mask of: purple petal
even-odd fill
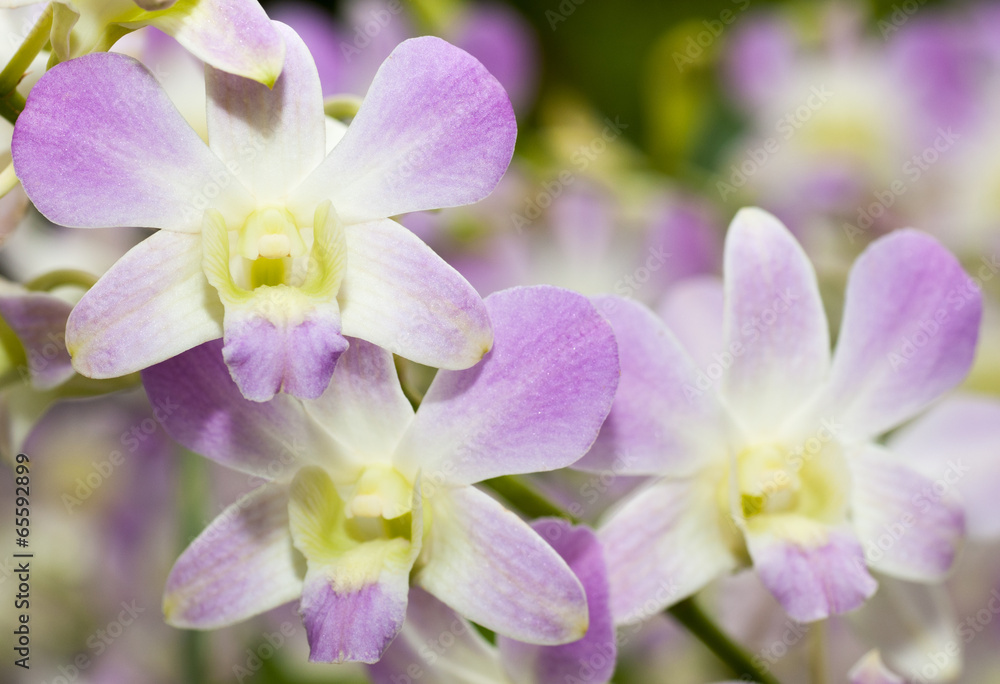
[[[734,218],[726,241],[724,263],[726,305],[724,323],[725,349],[732,353],[732,362],[722,381],[723,390],[738,420],[759,430],[775,430],[815,392],[816,388],[828,375],[830,354],[829,332],[814,270],[805,253],[788,230],[773,216],[758,209],[743,209]]]
[[[467,618],[504,636],[537,644],[556,645],[579,640],[587,631],[587,602],[583,587],[564,560],[529,526],[486,494],[471,486],[437,490],[429,500],[432,511],[430,530],[425,541],[426,564],[416,575],[415,582]]]
[[[505,675],[500,665],[498,653],[470,623],[432,595],[417,587],[411,587],[406,619],[400,634],[387,650],[380,661],[369,666],[368,671],[374,684],[400,684],[409,680],[421,680],[442,684],[464,684],[476,678],[484,678],[488,682],[505,682]]]
[[[602,470],[611,469],[620,474],[655,474],[688,472],[709,454],[723,454],[726,447],[721,428],[722,418],[710,380],[697,369],[671,332],[658,317],[643,305],[628,299],[607,296],[594,299],[596,307],[612,325],[617,343],[621,376],[612,408],[591,450],[575,466],[583,469]]]
[[[895,674],[885,666],[877,649],[872,649],[853,666],[848,674],[849,684],[905,684],[904,679]]]
[[[221,464],[267,479],[276,479],[294,469],[304,460],[329,456],[334,447],[303,409],[300,403],[285,395],[276,396],[271,402],[261,403],[245,399],[231,377],[221,353],[222,341],[217,340],[198,347],[143,371],[142,379],[151,402],[160,408],[158,418],[170,435],[184,446]]]
[[[24,349],[32,386],[39,390],[51,389],[65,382],[75,374],[65,340],[66,322],[72,308],[70,304],[57,297],[48,294],[27,292],[13,287],[4,287],[0,294],[0,318],[13,330]]]
[[[407,601],[409,566],[397,572],[385,571],[378,580],[355,589],[337,589],[337,577],[324,575],[322,567],[306,579],[302,594],[301,611],[310,646],[309,662],[340,663],[346,661],[376,663],[401,628],[407,611]]]
[[[610,680],[616,665],[617,649],[615,629],[610,610],[608,581],[603,550],[594,533],[586,527],[572,527],[568,522],[558,519],[535,520],[532,526],[565,560],[584,587],[587,597],[590,624],[586,635],[579,641],[559,646],[536,646],[500,636],[497,641],[504,665],[512,681],[530,684],[571,681],[573,677],[595,684],[605,684]]]
[[[956,259],[933,238],[912,230],[897,231],[874,242],[856,262],[848,279],[845,308],[831,375],[831,386],[826,400],[845,425],[845,429],[856,437],[877,435],[905,421],[962,380],[972,364],[981,313],[981,295]]]
[[[289,27],[275,22],[275,27],[284,40],[286,51],[284,68],[273,89],[252,80],[207,67],[206,72],[206,87],[208,99],[208,130],[210,147],[219,158],[226,161],[236,178],[253,193],[259,203],[282,203],[289,190],[297,185],[320,164],[325,155],[325,128],[321,88],[315,65],[304,43]],[[315,207],[308,210],[311,219]]]
[[[930,481],[930,491],[923,492],[925,503],[939,501],[955,492],[961,496],[965,512],[968,533],[973,537],[994,538],[1000,535],[997,494],[1000,489],[1000,461],[997,457],[997,445],[1000,441],[1000,402],[989,396],[955,396],[940,403],[925,414],[893,435],[889,442],[892,452]]]
[[[168,623],[178,627],[206,629],[233,624],[298,598],[302,590],[302,581],[296,566],[289,527],[287,487],[270,484],[255,490],[227,508],[185,551],[175,564],[167,580],[164,601],[164,612]]]
[[[59,64],[45,74],[32,91],[15,127],[12,149],[16,172],[29,198],[44,215],[57,224],[76,227],[137,226],[196,232],[201,229],[202,215],[209,201],[227,216],[246,216],[251,200],[181,116],[150,72],[140,62],[119,53],[95,53]]]
[[[782,605],[791,618],[799,622],[811,622],[859,608],[875,591],[878,583],[868,573],[861,545],[851,532],[835,528],[816,530],[816,539],[806,540],[789,539],[766,533],[747,533],[747,544],[755,568],[762,582]]]
[[[69,316],[66,332],[66,342],[77,370],[84,375],[97,378],[116,377],[143,369],[222,335],[223,308],[216,292],[207,281],[201,267],[202,249],[200,236],[160,230],[132,248],[83,297]]]
[[[273,85],[281,72],[285,56],[285,50],[281,35],[256,0],[200,0],[182,11],[169,12],[152,19],[149,23],[172,36],[191,53],[212,67],[269,85]]]
[[[347,133],[322,164],[293,194],[292,205],[310,212],[322,199],[330,199],[347,224],[379,219],[403,213],[473,203],[490,194],[505,171],[513,153],[516,125],[511,105],[502,87],[473,57],[436,37],[411,38],[397,47],[381,67]]]
[[[715,489],[708,480],[693,479],[662,479],[631,496],[601,524],[598,533],[605,550],[611,593],[611,605],[616,624],[634,624],[644,620],[697,591],[718,576],[736,567],[737,561],[727,545],[727,535],[736,534],[735,528],[729,528],[718,506]]]
[[[339,316],[335,306],[317,306],[300,321],[290,322],[285,316],[286,312],[272,312],[278,320],[273,320],[258,311],[226,311],[223,356],[236,383],[245,397],[254,401],[268,401],[280,391],[302,399],[316,399],[327,389],[339,357],[348,347],[348,342],[341,334]]]
[[[933,481],[899,459],[894,453],[873,444],[851,452],[847,460],[851,469],[853,482],[851,507],[855,532],[863,546],[869,566],[884,574],[913,581],[939,581],[950,569],[964,540],[965,524],[963,511],[955,496],[935,492]]]
[[[619,379],[618,356],[612,329],[584,296],[549,286],[510,289],[490,296],[485,303],[494,326],[494,346],[479,365],[464,371],[438,371],[399,450],[399,461],[414,469],[423,468],[425,477],[466,484],[501,475],[553,470],[576,462],[592,444],[610,408]]]
[[[519,14],[507,6],[497,3],[479,3],[468,7],[460,17],[459,25],[452,33],[455,45],[471,54],[497,79],[509,95],[511,100],[518,109],[529,104],[535,90],[538,60],[537,37],[531,25]]]
[[[440,368],[467,368],[477,363],[490,348],[492,335],[489,318],[481,298],[462,276],[405,228],[391,220],[344,226],[348,258],[339,296],[344,334],[366,340],[413,361]]]
[[[393,453],[414,415],[413,408],[403,393],[391,352],[361,340],[351,338],[349,348],[340,358],[328,390],[319,399],[303,403],[306,411],[336,439],[357,454],[367,458],[388,457]]]

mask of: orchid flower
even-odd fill
[[[255,80],[270,87],[281,73],[285,50],[281,36],[256,0],[66,0],[56,0],[50,3],[52,13],[49,39],[55,59],[63,61],[97,51],[107,51],[117,40],[131,31],[146,26],[153,26],[172,36],[191,53],[216,69]],[[36,4],[40,0],[0,0],[0,8],[13,8]]]
[[[548,541],[575,573],[586,591],[590,617],[590,626],[584,638],[572,643],[556,646],[542,646],[520,642],[506,637],[498,637],[496,647],[489,644],[470,623],[431,595],[417,587],[411,588],[407,616],[400,635],[390,646],[381,660],[368,668],[374,684],[393,684],[401,680],[425,678],[438,684],[549,684],[553,682],[584,681],[594,684],[607,684],[614,671],[617,651],[614,627],[610,614],[606,573],[602,550],[593,532],[585,527],[574,527],[562,519],[540,519],[532,523],[532,528]]]
[[[608,298],[599,302],[615,329],[621,354],[622,382],[614,407],[592,451],[577,465],[586,469],[614,467],[618,474],[654,476],[652,483],[621,504],[603,522],[598,532],[607,552],[614,618],[627,622],[649,600],[665,605],[694,593],[718,575],[749,564],[793,620],[812,621],[859,607],[877,588],[869,566],[885,575],[921,582],[938,582],[951,566],[965,532],[964,514],[955,497],[921,497],[934,482],[875,439],[909,419],[962,380],[972,362],[981,310],[981,295],[954,257],[930,237],[912,230],[897,231],[873,243],[851,269],[836,351],[831,361],[830,336],[813,268],[795,239],[776,218],[758,209],[744,209],[733,220],[724,249],[724,290],[711,297],[703,289],[696,301],[703,320],[712,319],[686,345],[649,310],[631,301]],[[656,591],[663,584],[676,589],[670,594]]]
[[[584,589],[565,561],[530,527],[472,484],[499,475],[552,470],[570,465],[588,450],[609,410],[618,381],[617,349],[610,326],[583,296],[551,287],[510,289],[485,300],[496,333],[493,349],[473,369],[439,371],[416,414],[402,392],[390,352],[353,338],[322,398],[304,402],[283,394],[263,404],[246,400],[232,381],[214,341],[142,372],[151,401],[169,401],[181,407],[165,419],[165,428],[183,445],[220,463],[250,473],[264,484],[224,511],[181,556],[167,580],[164,608],[167,620],[176,626],[205,629],[228,625],[301,597],[300,608],[314,661],[377,661],[403,625],[411,581],[463,616],[511,639],[550,646],[583,638],[589,623]]]
[[[62,225],[81,227],[137,225],[162,229],[126,254],[79,303],[69,321],[67,339],[77,370],[90,377],[112,377],[144,368],[223,335],[225,360],[245,396],[262,402],[281,390],[306,399],[321,396],[351,335],[433,367],[457,369],[473,366],[491,347],[491,329],[482,301],[469,283],[408,231],[387,217],[407,212],[474,202],[487,195],[499,181],[512,155],[516,126],[510,104],[500,85],[471,56],[436,38],[417,38],[401,44],[381,67],[359,112],[347,129],[325,118],[317,70],[303,43],[288,27],[275,23],[287,49],[285,68],[273,89],[207,67],[208,148],[175,109],[151,74],[136,60],[117,54],[93,54],[52,68],[33,90],[14,131],[14,165],[28,195],[45,216]],[[325,157],[327,128],[337,142]]]

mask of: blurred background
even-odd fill
[[[892,230],[911,226],[933,234],[957,254],[988,296],[980,356],[963,392],[989,396],[1000,393],[1000,97],[1000,3],[881,2],[561,0],[538,1],[366,0],[321,4],[277,0],[264,4],[269,14],[299,30],[316,58],[326,96],[363,95],[380,63],[400,41],[416,35],[436,34],[476,55],[507,88],[519,120],[516,156],[495,194],[475,206],[402,217],[402,221],[464,274],[484,294],[515,285],[550,283],[592,294],[608,292],[641,300],[681,327],[673,307],[720,273],[725,228],[739,207],[756,204],[778,215],[798,237],[816,265],[835,336],[845,280],[852,261],[871,241]],[[7,451],[24,451],[32,458],[32,670],[17,671],[5,646],[0,682],[67,684],[71,682],[168,684],[366,682],[363,667],[308,665],[303,627],[293,604],[241,625],[209,633],[184,632],[164,626],[159,601],[172,561],[215,515],[256,483],[177,448],[164,433],[138,385],[96,399],[28,398],[14,375],[18,352],[7,349],[0,399]],[[864,633],[846,617],[827,624],[830,682],[843,682],[849,666],[881,639],[930,637],[942,629],[966,648],[962,673],[936,671],[927,681],[1000,682],[999,630],[990,611],[970,640],[956,636],[962,621],[982,613],[1000,583],[1000,554],[993,538],[972,542],[940,600],[950,622],[930,624],[919,599],[903,592],[871,610],[900,617],[879,634]],[[709,588],[704,604],[785,683],[809,682],[807,631],[787,621],[752,576],[740,575]],[[6,278],[22,283],[57,267],[99,274],[146,234],[142,231],[75,231],[53,227],[31,209],[0,251],[0,268]],[[700,645],[663,617],[623,639],[618,684],[697,684],[725,679],[727,674]],[[115,48],[142,56],[198,131],[204,131],[204,97],[199,65],[168,39],[143,30]],[[636,484],[626,478],[559,473],[537,477],[536,483],[591,523],[609,503]],[[9,625],[17,582],[9,564],[0,566],[0,624]],[[418,396],[429,380],[427,369],[401,364],[410,391]],[[0,467],[0,500],[5,518],[12,509],[13,473]],[[14,210],[15,197],[0,202],[0,213]]]

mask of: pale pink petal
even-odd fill
[[[164,599],[164,612],[168,622],[177,627],[207,629],[233,624],[298,598],[302,590],[301,574],[297,567],[289,528],[287,487],[268,484],[250,493],[230,506],[201,533],[176,562],[167,580]]]
[[[732,361],[723,378],[722,387],[737,419],[760,435],[775,431],[814,393],[829,371],[830,347],[829,332],[813,266],[793,236],[776,218],[759,209],[742,209],[733,220],[725,244],[724,269],[725,284],[724,351],[731,351]]]
[[[511,160],[516,134],[516,124],[509,99],[500,84],[470,55],[438,38],[428,36],[408,40],[399,45],[382,65],[348,131],[319,168],[295,191],[291,201],[296,212],[311,212],[314,205],[325,199],[331,199],[336,210],[349,223],[369,221],[411,212],[473,203],[487,196],[497,184]]]
[[[209,284],[202,270],[202,248],[200,236],[160,230],[137,245],[118,261],[79,302],[69,317],[66,332],[67,344],[77,370],[88,377],[103,378],[116,377],[137,371],[176,355],[202,343],[222,336],[223,308],[216,292]]]

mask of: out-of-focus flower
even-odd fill
[[[499,475],[552,470],[572,464],[590,447],[609,409],[618,380],[617,352],[611,328],[583,296],[555,288],[523,288],[493,295],[485,301],[495,329],[495,345],[478,366],[460,371],[439,371],[416,414],[402,393],[389,352],[356,339],[339,362],[328,391],[317,402],[301,402],[283,394],[264,404],[244,400],[230,378],[215,343],[206,344],[143,372],[150,398],[169,397],[181,407],[164,421],[169,432],[184,445],[223,464],[252,473],[266,483],[226,510],[182,555],[168,579],[164,607],[168,621],[179,626],[209,628],[234,623],[301,596],[301,610],[311,646],[311,660],[376,662],[402,627],[411,580],[462,615],[508,638],[551,646],[581,639],[587,628],[586,598],[579,582],[559,555],[522,521],[472,484]],[[304,576],[296,560],[296,549],[306,559]]]
[[[72,0],[51,2],[52,18],[50,40],[54,56],[61,62],[96,51],[106,51],[128,32],[144,26],[153,26],[172,36],[190,52],[214,68],[251,79],[272,86],[281,72],[284,58],[284,46],[280,35],[256,0]],[[39,0],[1,0],[0,7],[12,8],[35,4]]]
[[[328,14],[306,4],[287,3],[275,8],[273,18],[288,24],[300,34],[316,60],[325,95],[353,94],[364,95],[379,66],[397,44],[420,33],[412,5],[399,1],[360,0],[346,3],[340,23],[333,22]],[[448,10],[424,28],[471,54],[500,82],[519,111],[532,103],[536,83],[538,50],[533,29],[521,16],[507,5],[477,2],[449,5]]]
[[[324,144],[327,126],[315,67],[303,43],[289,28],[277,24],[288,50],[284,72],[273,89],[208,67],[209,148],[180,117],[150,73],[133,59],[113,54],[91,55],[53,68],[35,88],[15,130],[14,160],[26,191],[43,214],[59,224],[83,227],[140,225],[161,229],[119,261],[75,307],[66,334],[76,368],[90,377],[112,377],[137,370],[224,335],[224,356],[245,397],[265,401],[279,391],[314,399],[324,391],[348,336],[358,336],[410,359],[436,367],[465,368],[475,364],[490,347],[491,332],[481,300],[468,283],[408,231],[386,216],[476,201],[491,192],[509,163],[517,130],[509,102],[500,85],[471,56],[435,38],[414,39],[399,46],[379,72],[357,116],[327,156]],[[56,184],[51,169],[64,169]]]
[[[613,611],[617,621],[625,621],[651,599],[666,605],[689,595],[727,571],[749,563],[792,618],[809,622],[859,607],[877,588],[866,566],[885,574],[922,582],[938,582],[950,568],[965,531],[962,507],[951,496],[925,502],[918,495],[933,481],[874,439],[920,412],[964,377],[973,358],[982,300],[955,259],[932,238],[913,231],[897,232],[874,243],[853,266],[836,354],[831,359],[829,333],[812,266],[792,236],[775,218],[757,209],[742,210],[732,222],[725,249],[723,308],[711,315],[722,337],[701,353],[712,360],[700,369],[683,343],[648,310],[624,300],[606,299],[598,302],[618,336],[623,376],[616,402],[594,448],[577,466],[602,470],[621,457],[616,473],[660,476],[653,484],[631,497],[606,519],[598,532],[608,552]],[[875,541],[893,524],[907,531],[884,552]],[[660,591],[667,581],[675,590]]]
[[[540,646],[499,636],[496,648],[487,643],[469,622],[429,594],[418,588],[411,588],[406,620],[399,636],[390,646],[381,660],[368,668],[375,684],[392,684],[406,677],[415,678],[428,677],[437,684],[465,684],[472,681],[482,684],[544,684],[575,680],[604,684],[609,681],[614,671],[617,651],[614,626],[610,614],[606,569],[601,547],[592,531],[585,527],[573,527],[565,521],[557,519],[540,519],[531,525],[563,558],[583,585],[587,597],[590,621],[586,636],[578,641],[558,646]],[[435,657],[427,658],[432,651]]]

